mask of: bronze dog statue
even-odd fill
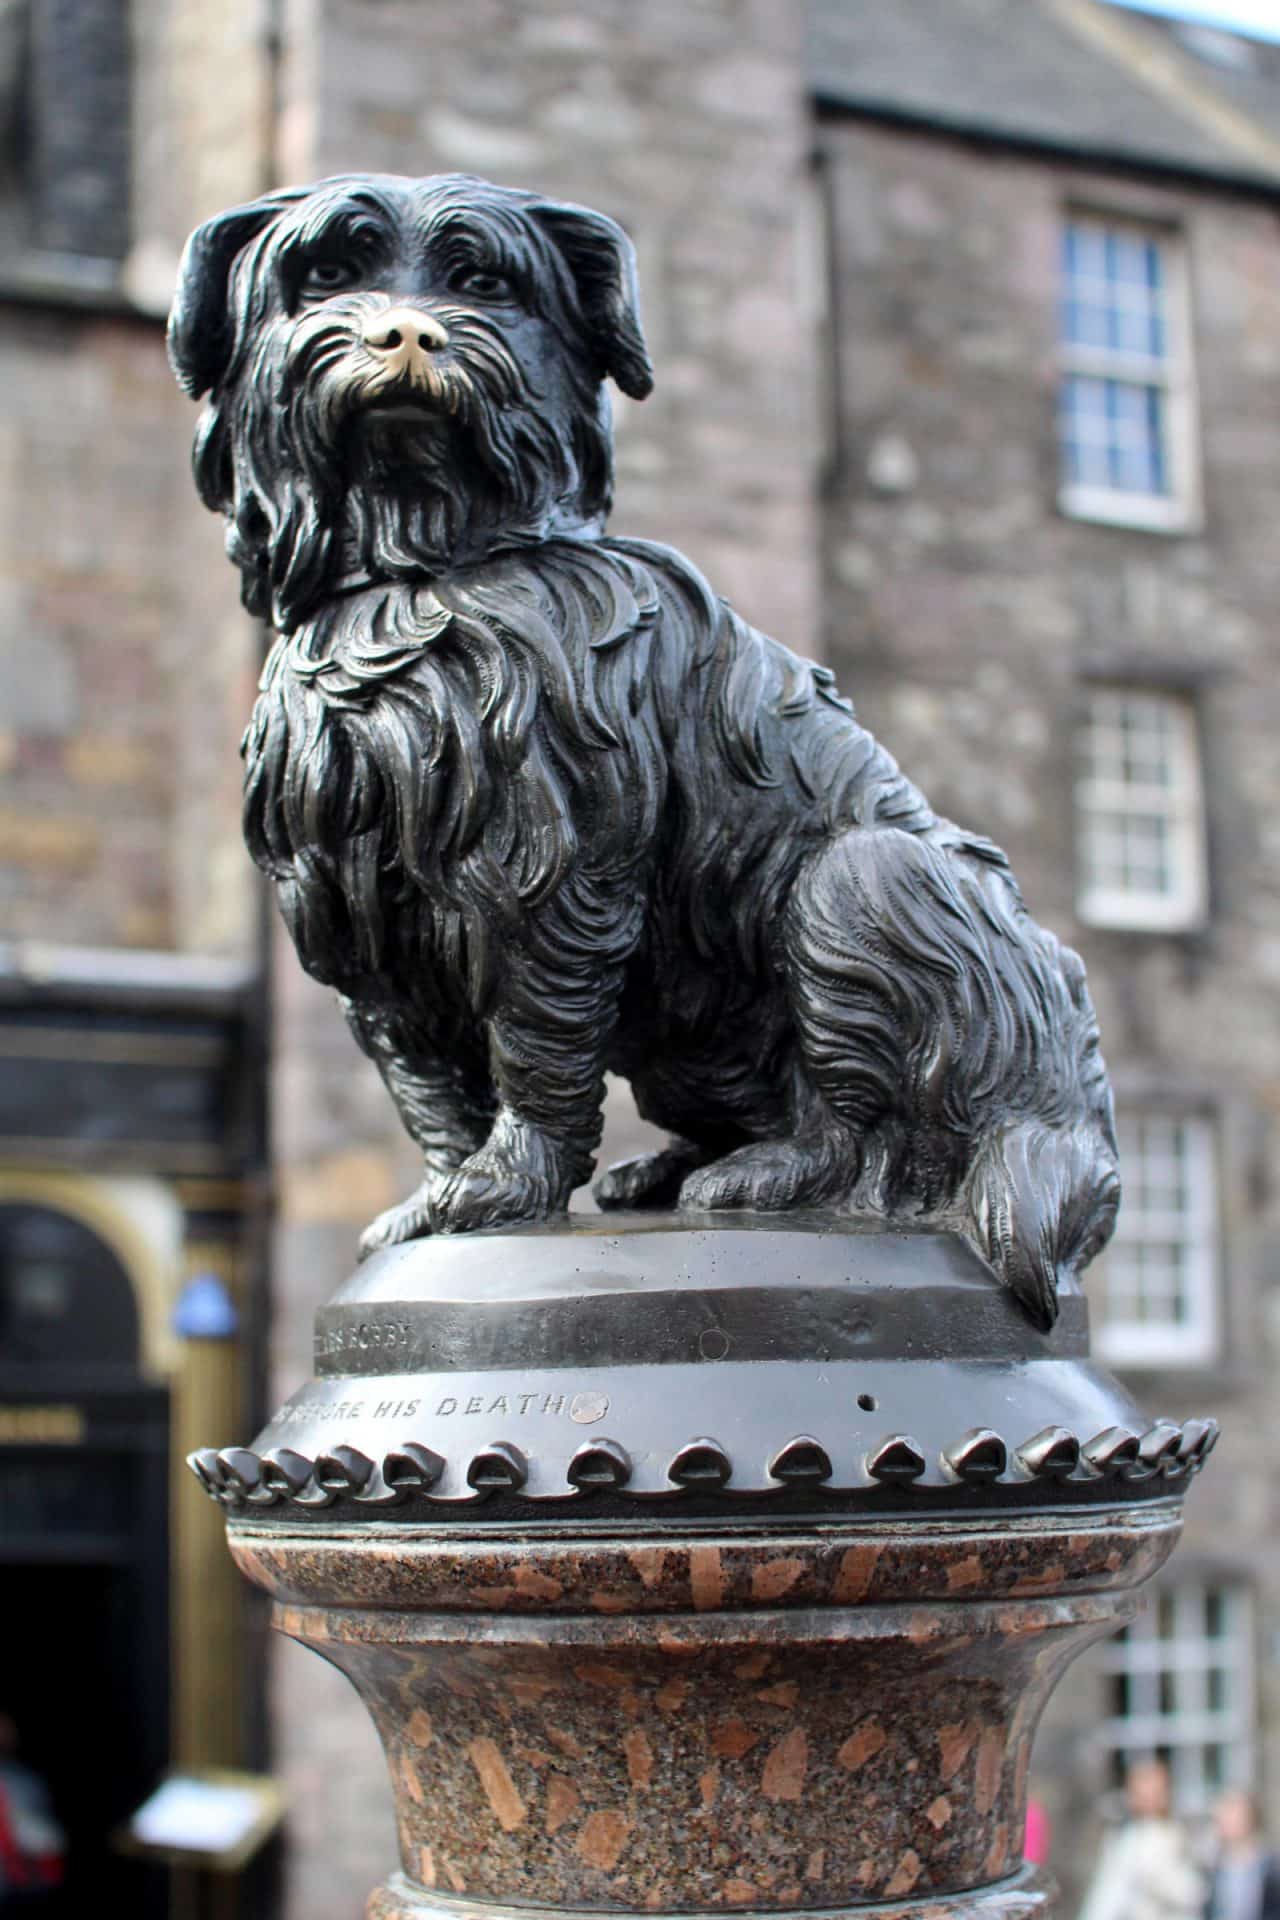
[[[629,1078],[640,1112],[672,1134],[667,1149],[608,1171],[595,1188],[602,1206],[773,1209],[809,1205],[960,1228],[1043,1327],[1053,1322],[1058,1287],[1106,1242],[1119,1198],[1110,1096],[1080,960],[1029,919],[1000,850],[938,818],[834,690],[831,676],[745,624],[674,550],[604,535],[613,475],[606,376],[635,399],[651,388],[630,242],[604,215],[466,177],[350,177],[282,191],[208,221],[189,241],[169,330],[174,368],[190,395],[210,394],[194,448],[201,497],[225,518],[247,605],[278,633],[244,743],[246,839],[275,888],[305,969],[336,988],[425,1160],[418,1190],[370,1226],[362,1246],[543,1218],[561,1210],[594,1166],[606,1069]]]

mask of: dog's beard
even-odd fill
[[[246,600],[282,627],[292,626],[326,591],[350,580],[436,576],[503,549],[600,527],[609,503],[611,472],[607,429],[594,383],[580,382],[568,428],[537,390],[494,326],[467,309],[432,308],[449,333],[449,344],[412,378],[389,372],[360,339],[360,315],[330,307],[301,321],[286,337],[268,333],[237,391],[231,428],[235,498],[228,549],[246,573]]]

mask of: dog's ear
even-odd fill
[[[168,321],[167,339],[170,362],[180,385],[194,399],[214,386],[226,369],[233,337],[228,310],[229,272],[241,250],[287,207],[306,194],[307,189],[286,189],[249,204],[226,210],[198,227],[188,239],[181,261],[177,288]]]
[[[609,375],[628,398],[643,399],[653,388],[653,372],[640,323],[637,269],[634,246],[619,224],[607,216],[572,203],[538,202],[530,210],[562,254],[576,285],[580,306],[599,352],[602,376]]]

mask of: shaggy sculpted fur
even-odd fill
[[[278,631],[245,741],[247,842],[275,888],[304,967],[336,989],[425,1158],[422,1184],[367,1231],[363,1246],[550,1216],[592,1170],[607,1068],[629,1078],[641,1113],[670,1132],[668,1148],[606,1172],[595,1189],[604,1206],[775,1209],[814,1204],[958,1226],[1043,1327],[1053,1322],[1058,1289],[1109,1237],[1119,1194],[1109,1092],[1080,961],[1028,918],[1000,850],[938,818],[835,691],[831,676],[745,624],[672,549],[604,536],[612,467],[605,377],[636,398],[650,388],[629,242],[605,216],[467,178],[347,177],[273,195],[207,223],[190,240],[169,333],[176,372],[191,395],[210,394],[194,450],[201,496],[225,517],[247,604]]]

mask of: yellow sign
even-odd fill
[[[85,1436],[86,1424],[83,1410],[77,1406],[28,1404],[24,1405],[0,1405],[0,1445],[64,1445],[81,1443]]]

